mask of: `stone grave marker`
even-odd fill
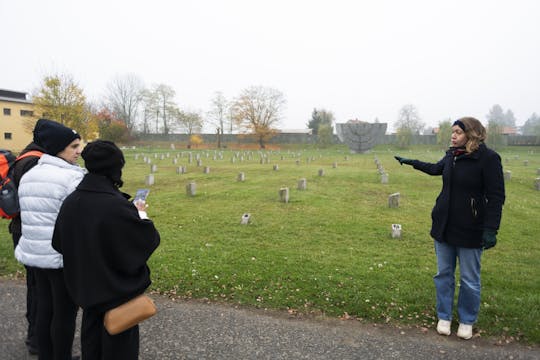
[[[196,184],[195,182],[191,182],[186,185],[186,194],[189,196],[195,196],[196,194]]]
[[[324,176],[324,169],[319,169],[318,172],[318,176]]]
[[[298,190],[306,190],[307,188],[307,180],[304,178],[303,178],[298,181]]]
[[[540,191],[540,178],[536,178],[535,181],[535,189],[539,191]]]
[[[237,181],[240,182],[246,181],[245,180],[245,176],[244,172],[240,172],[237,177]]]
[[[251,215],[248,213],[244,213],[241,218],[241,220],[240,224],[246,225],[250,223]]]
[[[391,237],[395,239],[400,239],[401,237],[401,232],[402,228],[401,224],[392,224],[391,227]]]
[[[286,203],[290,202],[289,201],[289,189],[288,187],[284,187],[279,190],[280,201]]]
[[[274,166],[273,164],[273,169],[274,171],[278,171],[279,169],[279,167],[276,163]]]
[[[154,175],[152,174],[150,174],[145,177],[145,185],[149,186],[154,185]]]
[[[157,172],[157,166],[156,164],[152,164],[150,167],[150,172],[153,173]]]
[[[210,172],[210,168],[209,166],[205,166],[203,172],[205,174],[209,174]]]
[[[390,208],[398,208],[399,206],[400,193],[398,192],[399,193],[394,193],[388,196],[388,204]]]
[[[511,173],[512,175],[511,171],[507,170],[505,170],[504,173],[504,180],[508,181],[511,180]]]
[[[381,183],[384,184],[388,184],[389,180],[389,174],[387,173],[382,173],[381,176]]]

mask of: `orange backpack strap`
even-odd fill
[[[43,152],[35,150],[31,150],[33,151],[29,151],[23,154],[18,156],[15,161],[17,161],[23,159],[27,157],[33,156],[40,157],[43,155]]]

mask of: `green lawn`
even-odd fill
[[[443,151],[434,147],[417,147],[406,151],[380,146],[369,154],[351,155],[345,147],[322,150],[301,147],[268,152],[223,150],[223,160],[215,150],[193,150],[193,164],[188,163],[187,150],[125,150],[127,164],[124,173],[124,191],[134,194],[136,189],[144,186],[144,178],[151,166],[142,162],[144,153],[159,167],[148,200],[150,214],[161,234],[162,243],[151,259],[153,289],[172,296],[210,299],[265,308],[286,309],[290,311],[351,317],[374,322],[400,323],[434,328],[436,320],[434,309],[435,293],[432,278],[436,270],[433,242],[429,236],[431,209],[441,186],[441,178],[428,176],[394,160],[394,154],[435,162],[442,157]],[[534,189],[534,180],[540,167],[540,149],[512,147],[500,152],[505,170],[512,170],[512,179],[506,183],[507,196],[497,247],[484,253],[482,264],[483,285],[482,304],[477,330],[482,334],[530,343],[540,343],[540,226],[538,220],[540,209],[540,193]],[[0,241],[0,275],[14,274],[22,269],[13,258],[11,241]],[[374,160],[376,156],[389,174],[389,184],[382,184]],[[401,193],[400,208],[388,208],[388,194]],[[389,236],[392,223],[402,224],[402,238],[398,240]],[[290,187],[290,203],[280,203],[278,192],[281,187]],[[187,197],[185,187],[191,180],[197,183],[197,196]],[[241,215],[249,212],[253,221],[248,225],[240,225]],[[307,179],[307,190],[299,191],[296,186],[301,178]],[[187,166],[187,174],[177,174],[175,168],[181,165]],[[245,182],[235,181],[239,172],[245,172]],[[162,160],[154,158],[154,153],[171,155]],[[244,160],[230,161],[234,153],[243,156]],[[202,167],[197,167],[195,157],[201,155]],[[210,174],[203,174],[203,166],[210,166]],[[177,166],[171,160],[177,153],[179,157]],[[261,165],[261,154],[270,158]],[[324,176],[318,176],[319,169],[324,169]],[[7,227],[7,221],[2,221],[1,226]],[[280,170],[272,170],[276,163]]]

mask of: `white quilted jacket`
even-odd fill
[[[73,165],[58,157],[43,154],[37,165],[30,169],[21,179],[18,190],[19,200],[21,211],[22,235],[15,251],[15,258],[24,265],[41,268],[57,269],[63,267],[63,256],[52,248],[51,241],[57,216],[63,201],[69,194],[73,192],[84,176],[87,171],[77,165]]]

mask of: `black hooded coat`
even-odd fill
[[[140,218],[136,207],[128,200],[129,195],[120,192],[106,176],[89,173],[83,179],[75,191],[66,198],[62,206],[56,222],[52,243],[54,249],[63,254],[64,268],[64,276],[67,288],[75,303],[85,309],[90,307],[105,311],[114,307],[144,292],[151,283],[147,260],[160,243],[160,236],[152,221]]]

